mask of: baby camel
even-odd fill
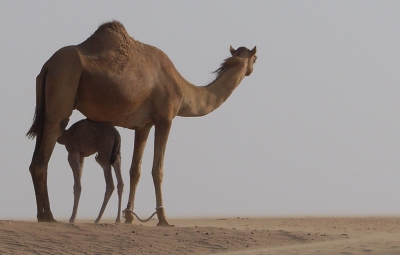
[[[77,210],[81,193],[81,179],[84,161],[84,158],[92,155],[97,152],[96,159],[97,163],[103,168],[106,185],[106,189],[103,203],[99,214],[94,223],[98,223],[102,216],[106,206],[115,188],[114,185],[111,170],[111,165],[114,169],[117,180],[118,198],[118,211],[116,223],[120,223],[121,205],[121,199],[124,185],[121,174],[121,159],[120,152],[121,140],[120,135],[116,128],[109,123],[105,122],[96,122],[85,119],[79,121],[74,124],[67,130],[65,130],[69,120],[69,118],[61,123],[61,127],[63,131],[62,135],[58,138],[57,142],[65,146],[68,152],[68,160],[73,172],[74,178],[74,200],[73,211],[69,222],[74,223],[76,218]]]

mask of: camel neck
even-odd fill
[[[213,82],[206,86],[196,86],[187,82],[182,86],[183,98],[181,106],[177,116],[192,117],[203,116],[215,110],[227,100],[234,90],[241,82],[245,75],[247,67],[246,62],[243,61],[235,66],[230,67],[217,77]]]

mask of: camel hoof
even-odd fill
[[[134,220],[134,216],[133,213],[129,212],[125,212],[125,224],[133,224]]]
[[[41,214],[43,215],[39,215],[37,216],[38,222],[57,222],[50,213],[50,215]]]
[[[74,222],[75,224],[75,220],[71,220],[70,218],[69,223],[73,224]]]
[[[45,216],[43,215],[38,215],[37,218],[38,222],[46,222],[47,220]]]
[[[48,223],[55,223],[59,222],[53,219],[39,219],[38,222],[41,223],[45,222]]]
[[[57,222],[53,217],[51,213],[50,214],[46,214],[42,213],[43,214],[38,214],[37,216],[38,222]]]
[[[166,221],[159,221],[159,224],[158,222],[157,226],[166,227],[173,227],[175,226],[170,224]]]
[[[124,223],[127,224],[133,224],[133,220],[130,220],[126,219]]]

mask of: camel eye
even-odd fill
[[[255,63],[257,59],[257,56],[254,55],[254,59],[253,63]]]

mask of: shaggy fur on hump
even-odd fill
[[[131,38],[130,37],[122,23],[118,22],[120,21],[113,20],[115,21],[108,22],[101,24],[97,30],[95,31],[93,35],[99,34],[105,30],[111,30],[118,34],[122,35],[128,38],[125,39]]]
[[[92,65],[97,66],[111,73],[122,73],[134,63],[141,62],[144,60],[146,53],[150,52],[154,52],[155,48],[140,42],[131,37],[121,23],[117,21],[112,21],[100,25],[96,31],[88,38],[77,46],[86,57],[87,61],[91,61]]]
[[[98,51],[108,50],[112,49],[117,50],[123,55],[128,56],[131,49],[138,43],[131,37],[130,37],[125,28],[120,22],[116,21],[104,23],[85,41],[90,41],[93,48]]]

